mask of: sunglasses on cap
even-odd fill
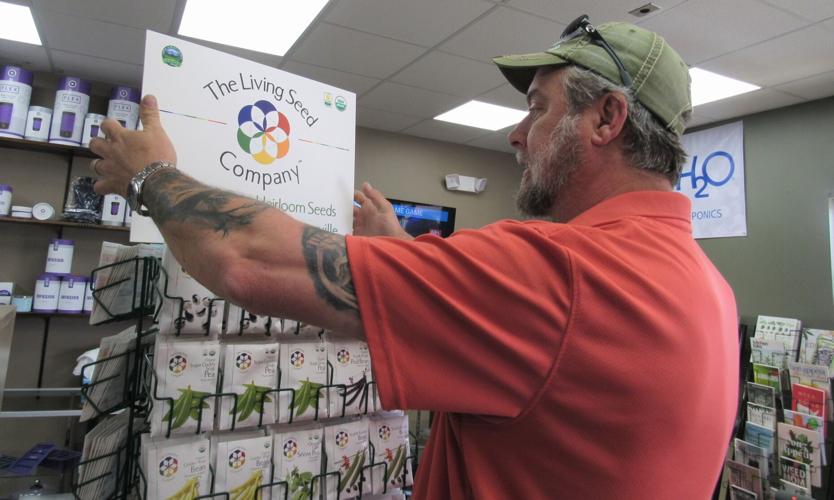
[[[582,15],[570,23],[562,33],[560,37],[560,42],[564,42],[587,34],[592,43],[604,49],[612,59],[617,67],[623,85],[628,88],[632,87],[633,82],[632,78],[619,57],[610,45],[606,42],[604,38],[590,22],[588,15]]]

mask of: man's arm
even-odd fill
[[[143,189],[144,202],[174,255],[189,273],[215,293],[256,313],[295,318],[359,338],[364,337],[348,261],[344,237],[303,224],[280,211],[257,201],[205,185],[175,169],[162,169],[148,178]],[[143,131],[123,130],[116,122],[106,121],[103,128],[108,137],[107,141],[96,140],[90,147],[103,158],[92,166],[101,179],[96,185],[96,191],[124,193],[129,179],[148,164],[159,160],[176,161],[176,154],[159,122],[155,99],[145,98],[142,108]]]

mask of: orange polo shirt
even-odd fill
[[[382,402],[385,408],[424,409],[438,411],[416,478],[415,499],[703,499],[711,496],[722,466],[736,412],[739,362],[736,303],[731,289],[691,236],[690,200],[673,192],[632,192],[606,200],[567,223],[501,221],[478,230],[460,230],[447,239],[425,235],[410,243],[389,238],[347,237],[350,266]]]

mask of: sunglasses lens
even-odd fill
[[[561,37],[563,38],[574,33],[584,24],[588,22],[590,16],[583,14],[570,23],[565,29],[562,33]]]

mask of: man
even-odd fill
[[[93,141],[99,192],[131,192],[149,211],[176,256],[189,272],[217,293],[254,311],[299,319],[368,341],[384,407],[438,411],[414,488],[417,498],[535,499],[544,498],[621,499],[702,499],[710,496],[720,472],[736,409],[738,361],[735,303],[732,292],[692,238],[689,200],[673,191],[684,156],[679,140],[690,107],[688,70],[678,55],[658,35],[628,24],[612,23],[595,28],[580,18],[558,44],[542,53],[496,58],[496,62],[513,85],[527,95],[530,113],[508,136],[524,169],[518,208],[551,221],[502,221],[477,230],[463,230],[446,239],[427,235],[413,240],[395,223],[390,207],[378,191],[364,185],[356,218],[356,236],[343,237],[306,226],[273,208],[202,184],[157,161],[176,162],[175,151],[161,127],[154,98],[143,99],[143,132],[127,132],[110,120],[103,125],[109,139]]]

